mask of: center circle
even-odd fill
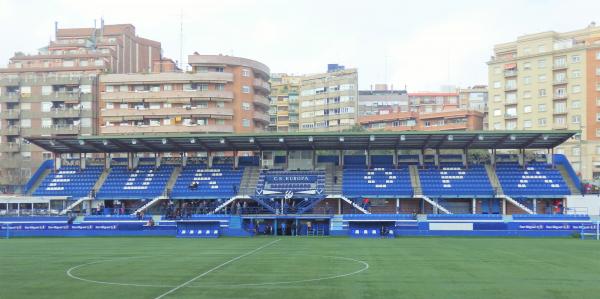
[[[357,274],[368,269],[370,265],[363,261],[347,257],[324,255],[318,255],[295,253],[286,254],[282,253],[258,255],[258,260],[247,258],[238,260],[227,266],[229,273],[214,272],[185,287],[194,288],[219,287],[240,287],[263,286],[311,282],[340,278]],[[74,279],[91,283],[110,285],[142,287],[155,287],[159,288],[176,287],[181,281],[196,276],[205,270],[215,266],[215,259],[197,260],[200,256],[134,256],[99,260],[74,266],[66,271],[67,276]],[[217,261],[227,260],[227,254],[207,254],[202,256],[215,256]],[[157,278],[161,281],[149,282],[148,278]],[[199,267],[189,267],[190,262]],[[277,279],[271,279],[270,275],[276,275]],[[121,273],[123,269],[128,269],[127,273]],[[173,275],[173,271],[179,271],[178,275]],[[120,275],[122,279],[114,279]],[[121,271],[113,271],[120,268]]]

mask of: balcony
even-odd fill
[[[81,116],[81,109],[65,108],[52,108],[50,112],[48,112],[43,116],[47,116],[55,118],[77,118]]]
[[[568,111],[565,109],[556,109],[553,111],[553,115],[561,115],[568,114]]]
[[[19,77],[3,77],[1,78],[0,79],[0,86],[17,86],[20,84],[21,80]]]
[[[257,121],[259,121],[268,124],[270,123],[270,117],[267,113],[263,113],[258,111],[254,111],[253,115],[253,119]]]
[[[552,128],[555,129],[561,130],[569,128],[567,127],[569,126],[565,123],[560,124],[558,123],[554,123]]]
[[[270,84],[267,82],[261,79],[257,78],[255,78],[253,82],[253,86],[257,89],[262,90],[262,91],[267,93],[267,95],[270,91]]]
[[[233,133],[233,125],[194,125],[190,126],[182,125],[162,125],[160,126],[101,126],[100,128],[101,134],[125,134],[132,133],[136,134],[159,133]]]
[[[7,93],[4,93],[0,95],[0,102],[9,102],[14,103],[19,101],[21,97],[21,94],[18,92],[11,92]]]
[[[568,68],[567,64],[554,64],[552,68],[554,70],[561,70],[566,69]]]
[[[10,109],[0,112],[0,119],[19,119],[20,115],[20,110],[18,109]]]
[[[34,128],[21,128],[22,135],[29,136],[37,136],[66,135],[76,135],[80,133],[80,127],[77,125],[53,125],[48,127]]]
[[[270,104],[269,100],[265,97],[261,95],[254,95],[253,102],[256,105],[261,105],[266,108],[269,108]],[[279,101],[278,104],[279,106]]]
[[[505,92],[510,92],[515,91],[517,90],[517,86],[506,86],[505,88]]]
[[[188,100],[193,98],[210,100],[215,99],[223,100],[224,99],[233,99],[233,92],[229,91],[217,91],[213,90],[209,91],[197,90],[176,90],[178,91],[142,92],[101,92],[101,100],[112,102],[120,102],[122,101],[129,102],[133,101],[138,102],[145,99],[159,99],[163,102],[175,102],[171,99],[183,99]]]
[[[15,125],[9,125],[6,129],[2,130],[3,135],[19,135],[20,133],[20,127]]]
[[[7,143],[1,143],[0,146],[0,152],[19,152],[20,150],[20,144],[18,143],[13,142],[9,142]]]
[[[508,70],[504,71],[504,77],[512,77],[517,76],[517,70]]]
[[[518,117],[518,115],[516,114],[510,114],[506,113],[508,114],[504,114],[504,119],[517,119]]]
[[[78,91],[74,91],[72,92],[53,92],[47,95],[42,95],[42,98],[52,100],[59,100],[72,101],[77,100],[77,102],[80,98],[82,93]]]
[[[565,78],[566,79],[558,80],[553,81],[553,85],[564,85],[568,83],[567,79]]]
[[[233,117],[233,109],[229,108],[170,108],[166,109],[102,109],[101,114],[102,117],[114,117],[137,116],[178,116],[185,115],[204,116],[209,117],[214,115],[219,116],[226,116]]]
[[[567,98],[567,94],[554,94],[553,96],[553,100],[566,100]]]
[[[506,99],[504,105],[507,106],[513,105],[517,105],[517,103],[518,103],[516,99],[512,100]]]

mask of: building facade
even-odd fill
[[[192,72],[167,72],[144,74],[110,74],[102,75],[100,81],[100,123],[100,134],[127,134],[170,133],[234,133],[261,131],[266,129],[269,122],[267,110],[269,106],[268,96],[270,88],[268,82],[269,70],[264,64],[244,58],[215,55],[190,55],[188,59],[192,68]]]
[[[472,110],[482,112],[484,115],[483,126],[483,130],[489,130],[487,114],[488,108],[488,90],[486,85],[476,85],[471,87],[459,89],[459,105],[460,109],[467,110]]]
[[[376,90],[372,91],[361,91],[359,102],[363,112],[359,118],[359,124],[369,130],[407,131],[420,130],[429,131],[452,130],[481,130],[483,126],[483,112],[469,109],[460,109],[458,101],[459,93],[422,92],[416,93],[406,93],[402,91],[395,91]]]
[[[357,123],[358,109],[358,75],[356,69],[341,69],[340,65],[331,72],[306,76],[302,78],[299,100],[299,131],[340,131],[350,129]]]
[[[592,24],[585,29],[561,33],[551,31],[517,37],[516,41],[495,45],[494,55],[488,63],[489,89],[488,116],[490,130],[582,130],[581,136],[566,143],[557,148],[556,152],[565,154],[571,162],[575,170],[586,180],[600,177],[600,28]]]
[[[270,119],[269,131],[286,132],[295,132],[299,130],[299,98],[302,76],[296,76],[284,74],[271,74],[271,81],[270,107],[269,111]]]
[[[28,55],[18,52],[10,59],[7,67],[0,69],[0,188],[10,192],[26,182],[34,169],[40,165],[43,160],[51,158],[51,154],[27,142],[23,137],[32,136],[91,135],[99,133],[98,118],[99,105],[98,98],[99,74],[109,72],[120,73],[134,71],[149,71],[154,60],[160,60],[161,47],[160,43],[135,36],[135,29],[131,24],[119,25],[103,25],[99,28],[55,29],[56,38],[34,55]]]

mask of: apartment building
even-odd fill
[[[228,133],[251,132],[265,130],[269,122],[268,111],[269,105],[268,96],[270,88],[268,83],[269,77],[269,70],[264,64],[244,58],[228,56],[194,54],[187,59],[192,67],[192,72],[167,72],[144,74],[110,74],[102,75],[100,81],[100,134],[127,134],[170,133]]]
[[[135,29],[131,24],[117,25],[103,25],[99,28],[55,28],[56,38],[36,54],[30,55],[18,52],[9,61],[7,68],[0,68],[0,189],[11,192],[26,182],[32,172],[43,160],[51,158],[51,154],[25,141],[23,137],[31,136],[90,135],[98,133],[98,74],[109,72],[119,73],[134,71],[147,71],[151,69],[154,60],[160,60],[160,43],[135,36]]]
[[[552,31],[526,35],[518,37],[516,41],[495,45],[494,54],[488,64],[489,88],[488,116],[490,130],[582,130],[581,136],[557,148],[556,152],[566,154],[575,169],[586,180],[600,177],[600,28],[593,24],[583,29],[560,33]]]
[[[286,132],[295,132],[299,130],[299,98],[302,76],[297,76],[285,74],[271,74],[271,81],[270,107],[269,111],[270,119],[269,131]]]
[[[488,109],[487,105],[488,101],[488,90],[486,85],[476,85],[471,87],[459,89],[459,105],[460,109],[467,110],[473,110],[483,112],[484,116],[483,123],[483,129],[486,130],[489,128],[488,123],[487,113]]]
[[[302,78],[299,99],[299,127],[300,131],[340,131],[351,128],[357,123],[358,107],[358,77],[356,69],[344,69],[344,67],[339,65],[335,67],[330,67],[331,72],[306,76]]]
[[[460,109],[458,101],[459,93],[426,92],[410,93],[409,92],[380,89],[369,91],[359,91],[359,107],[363,107],[358,122],[365,128],[371,130],[410,131],[416,130],[433,131],[458,130],[481,130],[483,126],[483,112],[469,109]]]

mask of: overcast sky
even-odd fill
[[[15,51],[34,53],[53,38],[54,21],[59,21],[59,27],[92,27],[95,19],[104,18],[106,24],[132,23],[140,36],[162,42],[164,56],[180,60],[180,15],[183,11],[183,56],[197,51],[202,54],[231,54],[260,61],[268,65],[272,71],[300,74],[325,71],[327,63],[337,63],[359,69],[359,86],[367,90],[371,84],[387,82],[397,88],[407,86],[410,91],[437,90],[442,85],[468,86],[487,83],[487,68],[485,63],[492,54],[494,44],[513,40],[520,35],[550,30],[567,31],[583,28],[593,21],[600,23],[600,1],[549,0],[529,1],[459,1],[379,1],[375,0],[315,1],[309,0],[293,1],[207,0],[187,1],[131,1],[127,0],[67,1],[0,0],[0,34],[3,38],[0,47],[0,65],[4,67]]]

